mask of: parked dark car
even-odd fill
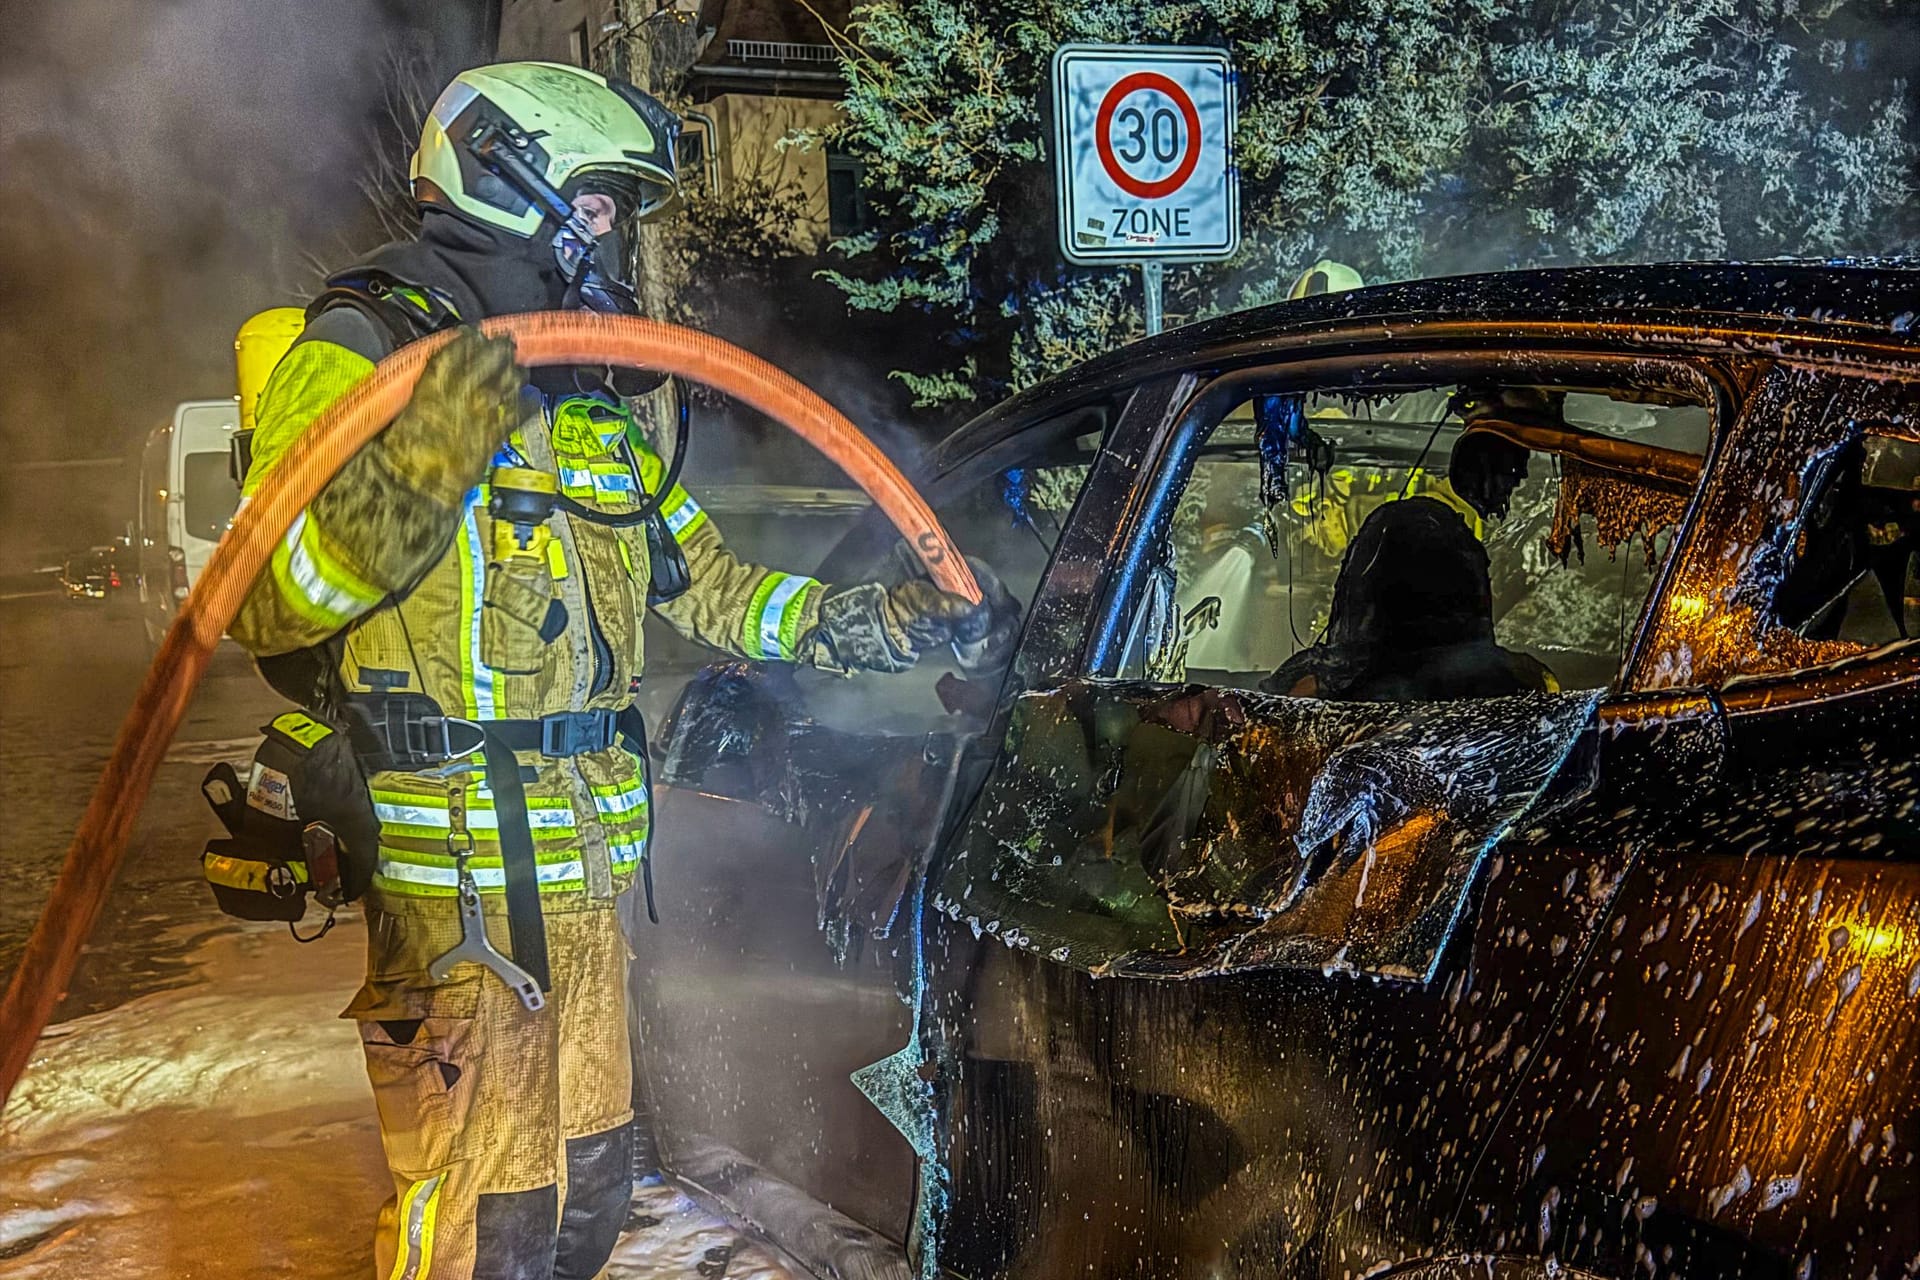
[[[124,580],[121,566],[122,554],[120,548],[107,544],[71,554],[63,562],[59,577],[67,599],[75,601],[104,601],[123,588]]]
[[[1920,273],[1886,265],[1605,267],[1416,282],[1292,302],[1182,328],[1068,370],[958,429],[932,456],[924,492],[962,546],[992,562],[1026,610],[1011,668],[986,678],[935,662],[888,682],[723,664],[700,675],[657,740],[659,925],[635,924],[640,1092],[665,1166],[761,1228],[822,1277],[906,1273],[906,1255],[964,1277],[1897,1277],[1920,1270],[1920,778],[1920,650],[1907,643],[1920,498]],[[1425,663],[1424,636],[1354,623],[1355,599],[1402,611],[1441,599],[1453,569],[1364,532],[1376,511],[1417,496],[1467,528],[1454,567],[1484,558],[1490,637],[1525,687],[1474,686]],[[898,566],[892,531],[869,512],[816,571],[831,582]],[[1353,673],[1408,668],[1419,681],[1370,685]],[[1423,700],[1369,701],[1368,689],[1423,688]]]

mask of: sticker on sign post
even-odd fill
[[[1238,177],[1233,158],[1234,98],[1231,62],[1225,51],[1174,47],[1067,44],[1055,52],[1053,70],[1059,227],[1062,251],[1071,262],[1198,262],[1229,258],[1240,244]]]

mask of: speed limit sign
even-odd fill
[[[1239,246],[1238,174],[1233,161],[1234,94],[1230,59],[1224,50],[1175,47],[1069,44],[1055,52],[1053,71],[1060,243],[1066,258],[1076,263],[1216,260],[1231,256]]]

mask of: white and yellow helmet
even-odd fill
[[[1311,296],[1360,289],[1364,283],[1359,273],[1350,266],[1328,259],[1320,259],[1297,278],[1288,293],[1289,301]]]
[[[410,169],[415,201],[450,208],[468,218],[531,239],[547,214],[528,194],[481,163],[471,144],[487,125],[503,125],[525,143],[514,143],[518,156],[554,190],[570,195],[595,179],[626,200],[628,214],[646,218],[670,204],[679,191],[674,155],[680,121],[667,107],[628,84],[576,66],[537,62],[508,62],[461,72],[438,98],[427,117]]]

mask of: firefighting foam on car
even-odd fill
[[[403,163],[366,181],[381,235],[340,249],[281,296],[216,304],[238,394],[163,380],[139,429],[26,474],[131,475],[86,551],[1,593],[0,743],[17,762],[0,900],[0,1276],[749,1277],[1892,1277],[1920,1269],[1920,829],[1914,825],[1920,525],[1920,271],[1894,256],[1728,261],[1730,243],[1904,246],[1893,187],[1851,185],[1874,158],[1920,157],[1898,109],[1818,96],[1786,53],[1750,75],[1749,98],[1855,157],[1768,154],[1826,175],[1826,210],[1696,164],[1721,240],[1672,207],[1562,207],[1529,180],[1491,183],[1463,150],[1419,186],[1436,239],[1455,200],[1514,245],[1460,250],[1467,271],[1424,270],[1383,203],[1367,234],[1266,184],[1314,163],[1285,139],[1359,136],[1323,110],[1387,93],[1333,14],[1190,20],[1147,0],[1123,37],[1049,6],[1000,36],[915,35],[957,19],[912,0],[821,12],[716,0],[652,11],[567,0],[565,29],[511,1],[407,18],[400,3],[341,25],[427,51],[378,73]],[[1619,91],[1571,99],[1501,6],[1447,19],[1453,46],[1487,51],[1475,90],[1517,105],[1458,127],[1519,164],[1549,165],[1517,135],[1594,138]],[[1656,45],[1735,62],[1801,38],[1743,9],[1731,35],[1649,18]],[[1370,145],[1425,155],[1414,121],[1444,117],[1429,66]],[[1323,31],[1326,75],[1293,112],[1275,40]],[[1610,57],[1594,24],[1568,18],[1557,57]],[[197,0],[180,16],[241,32],[272,19]],[[50,750],[49,697],[91,709]],[[1870,24],[1848,55],[1816,64],[1879,69]],[[927,66],[970,66],[958,101]]]

